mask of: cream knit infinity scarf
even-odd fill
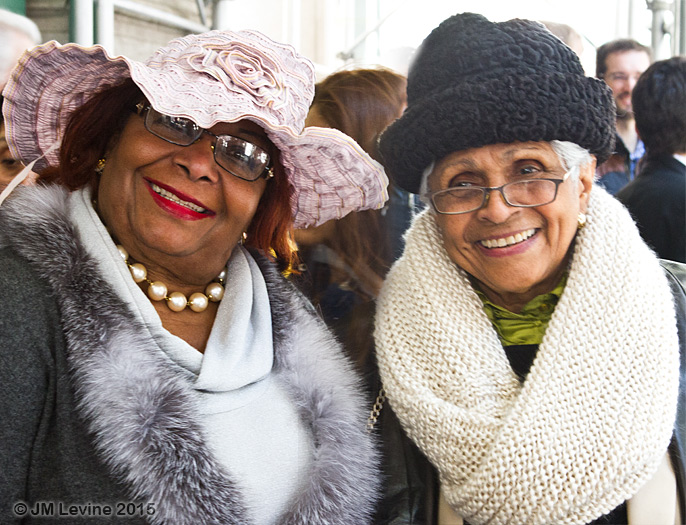
[[[655,256],[642,241],[626,210],[602,189],[594,188],[590,199],[587,226],[579,232],[567,285],[557,306],[525,383],[521,386],[466,275],[449,260],[432,214],[425,212],[417,218],[407,236],[404,255],[391,270],[378,301],[376,338],[379,366],[388,397],[404,428],[439,471],[443,491],[449,504],[469,522],[503,524],[588,523],[631,497],[656,471],[668,445],[675,416],[678,387],[679,359],[678,341],[670,288]]]

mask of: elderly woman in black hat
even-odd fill
[[[630,523],[673,524],[685,516],[683,447],[686,434],[679,368],[684,355],[684,289],[677,276],[684,276],[684,266],[662,264],[641,239],[625,208],[593,183],[594,167],[612,152],[614,111],[610,89],[598,80],[585,77],[576,54],[538,23],[524,20],[493,23],[476,14],[460,14],[446,20],[426,38],[408,75],[408,110],[381,136],[380,147],[388,173],[400,188],[423,195],[431,207],[416,218],[407,235],[405,253],[392,269],[379,297],[376,328],[377,358],[388,399],[406,432],[438,470],[441,488],[441,520],[454,513],[469,524]]]

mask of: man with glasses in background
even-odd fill
[[[605,81],[612,90],[616,108],[616,142],[614,154],[604,163],[599,166],[596,172],[598,184],[614,195],[634,177],[636,165],[646,150],[636,131],[631,96],[634,87],[641,74],[650,66],[652,59],[651,52],[649,48],[632,39],[618,39],[604,44],[596,50],[596,77]]]

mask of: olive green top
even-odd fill
[[[566,273],[558,284],[551,292],[536,297],[526,304],[520,313],[514,313],[489,301],[483,292],[475,288],[478,295],[483,302],[485,311],[497,332],[503,346],[540,344],[554,310],[567,282],[567,275]]]

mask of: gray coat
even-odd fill
[[[64,190],[56,188],[32,188],[20,191],[0,208],[0,441],[0,523],[10,523],[22,510],[22,502],[38,513],[71,517],[60,522],[91,523],[132,516],[131,522],[177,524],[248,524],[240,493],[230,473],[225,471],[207,450],[187,383],[181,380],[181,372],[149,350],[151,344],[80,243],[67,219]],[[266,279],[272,311],[275,354],[274,373],[281,374],[313,437],[315,458],[306,487],[279,522],[283,524],[367,524],[377,498],[378,478],[375,447],[365,429],[365,407],[357,379],[336,342],[300,296],[265,259],[256,257]]]

